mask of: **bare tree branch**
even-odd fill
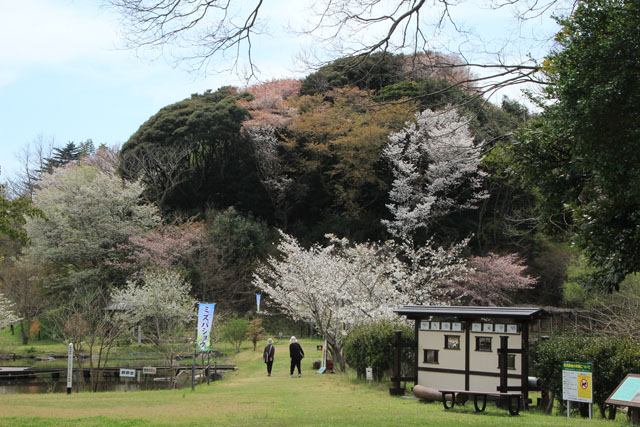
[[[537,75],[541,58],[530,55],[523,60],[504,54],[525,38],[519,33],[519,40],[508,40],[498,49],[478,49],[477,42],[482,46],[490,42],[487,35],[477,36],[464,28],[466,22],[458,16],[465,10],[508,10],[514,13],[514,24],[530,22],[535,19],[552,19],[552,15],[570,13],[576,0],[485,0],[476,3],[447,0],[428,3],[424,0],[320,0],[311,4],[309,15],[295,18],[301,28],[295,35],[311,37],[316,47],[324,52],[324,61],[312,60],[307,64],[316,67],[327,63],[327,51],[331,60],[341,56],[353,58],[355,68],[376,52],[427,55],[437,52],[455,55],[463,60],[454,64],[436,63],[437,67],[465,67],[471,71],[466,85],[477,84],[482,95],[490,95],[508,86],[541,82]],[[103,0],[121,13],[128,47],[137,49],[156,48],[180,61],[193,64],[196,71],[206,74],[215,59],[231,59],[230,69],[239,71],[241,64],[248,64],[248,78],[257,77],[259,72],[254,54],[254,37],[262,34],[266,11],[263,0],[244,1],[232,0]],[[459,36],[459,48],[454,50],[445,48],[445,37],[450,32]],[[542,44],[548,44],[551,34],[545,34]]]

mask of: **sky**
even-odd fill
[[[0,183],[20,170],[20,152],[37,140],[54,141],[55,146],[60,147],[71,141],[79,143],[91,138],[95,144],[122,145],[149,118],[165,106],[187,98],[192,94],[227,85],[244,86],[243,78],[231,72],[212,72],[195,75],[161,56],[145,54],[140,56],[133,51],[124,49],[120,28],[119,15],[101,6],[99,0],[0,0],[2,6],[0,19]],[[289,77],[299,78],[305,75],[294,59],[301,49],[308,48],[311,41],[278,29],[298,22],[305,13],[303,0],[267,0],[264,19],[271,30],[270,35],[255,39],[254,59],[261,69],[260,80]],[[489,38],[497,28],[502,28],[513,18],[504,11],[461,9],[457,17]],[[529,48],[514,41],[511,45],[520,51]],[[508,95],[517,98],[520,90],[513,88]]]

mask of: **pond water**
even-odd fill
[[[67,393],[67,380],[66,361],[62,362],[58,359],[55,363],[37,362],[29,361],[29,363],[12,363],[12,368],[3,362],[4,368],[0,368],[0,394],[31,393]],[[170,379],[172,370],[158,368],[155,374],[144,374],[141,368],[136,369],[135,377],[119,377],[119,369],[112,368],[103,372],[103,377],[99,385],[98,391],[125,391],[154,390],[171,388],[174,384]],[[83,391],[90,391],[91,385],[90,373],[88,369],[81,371],[78,382],[78,371],[74,366],[72,392]],[[175,380],[175,388],[191,387],[191,366],[181,366]],[[196,378],[198,382],[206,381],[200,365],[196,371]],[[34,370],[20,371],[20,366],[26,368],[34,368]],[[122,367],[135,370],[128,364]],[[152,364],[145,364],[142,366],[155,366]],[[220,378],[219,372],[215,379]]]
[[[29,393],[67,393],[67,380],[66,371],[59,374],[53,373],[43,373],[27,378],[20,378],[0,379],[0,394]],[[158,371],[158,375],[139,375],[140,379],[138,377],[132,378],[125,378],[114,376],[106,376],[101,382],[98,391],[126,391],[149,390],[160,390],[169,388],[171,383],[166,377],[161,376],[169,374]],[[78,390],[83,391],[89,391],[91,385],[90,378],[86,378],[79,383],[75,381],[75,372],[72,387],[72,394]],[[185,372],[179,376],[176,382],[176,388],[191,386],[191,375]]]

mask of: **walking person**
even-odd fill
[[[264,350],[263,357],[265,364],[266,362],[268,376],[271,376],[271,373],[274,359],[275,351],[275,347],[274,347],[272,338],[267,339],[267,345]]]
[[[301,346],[297,341],[296,337],[293,335],[290,339],[290,347],[289,345],[291,363],[290,370],[290,377],[293,377],[294,369],[297,366],[298,373],[298,377],[301,377],[301,361],[304,356],[304,352]]]

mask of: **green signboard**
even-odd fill
[[[563,362],[563,371],[571,371],[588,372],[592,372],[592,363],[570,362]]]

